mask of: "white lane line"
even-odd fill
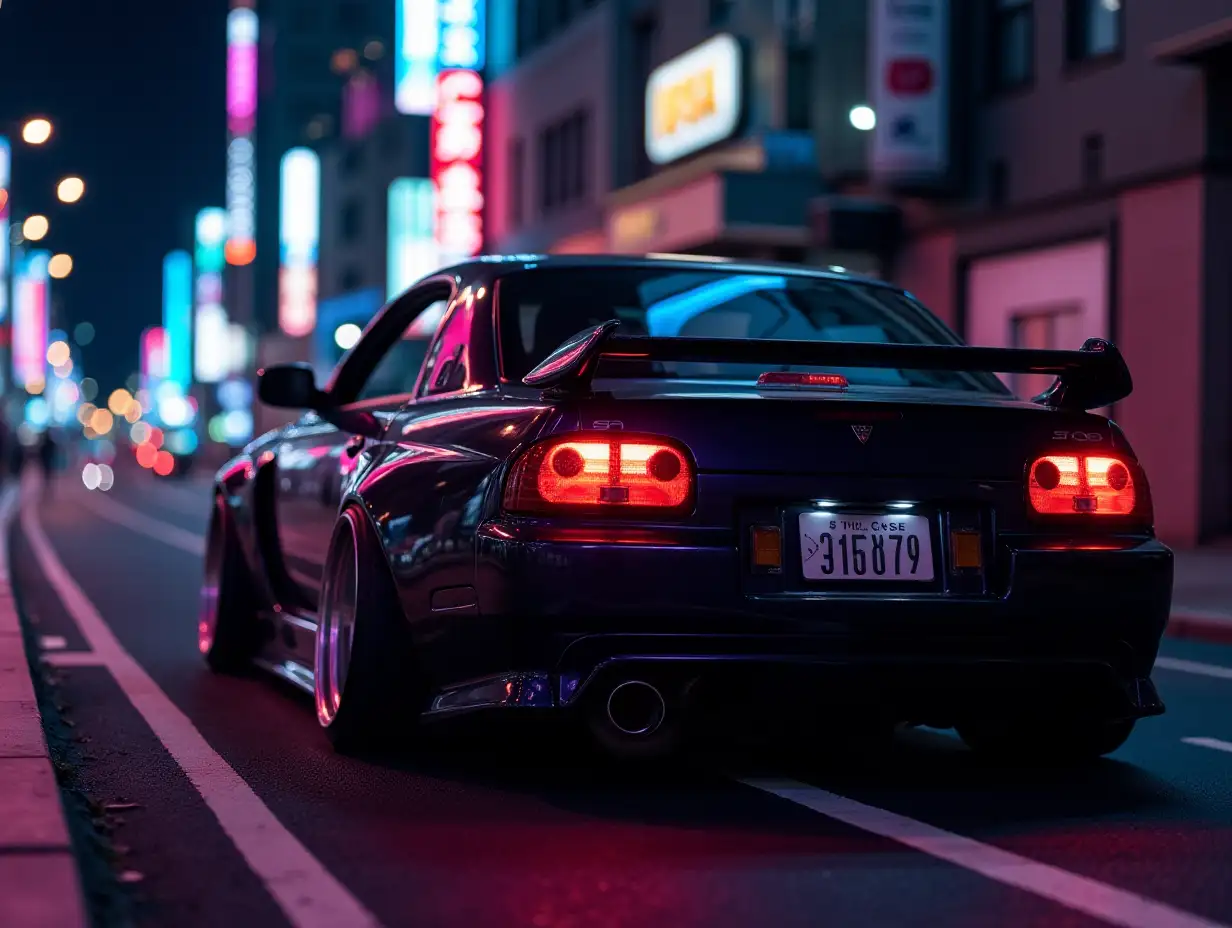
[[[86,493],[81,495],[82,504],[104,519],[190,553],[199,555],[205,552],[205,537],[171,524],[152,518],[137,510],[97,493]]]
[[[1199,662],[1160,656],[1156,658],[1155,667],[1158,668],[1224,679],[1232,679],[1232,668]]]
[[[90,651],[62,651],[43,655],[42,658],[43,662],[56,667],[79,667],[86,666],[91,667],[106,666],[105,661],[98,655]]]
[[[1126,928],[1229,928],[1220,924],[1135,894],[947,831],[792,780],[753,777],[740,782],[869,833],[874,834],[1005,884],[1053,901],[1065,907]]]
[[[38,517],[37,500],[30,500],[21,513],[21,525],[44,577],[61,600],[99,662],[108,668],[131,702],[192,783],[246,861],[295,928],[374,928],[379,924],[373,915],[291,834],[229,764],[214,751],[185,714],[166,695],[118,641],[98,611],[65,568],[49,542]]]
[[[1189,737],[1181,739],[1183,743],[1211,749],[1228,753],[1232,753],[1232,742],[1225,741],[1218,739],[1206,737]]]
[[[39,645],[41,650],[50,651],[64,650],[67,646],[67,639],[61,636],[44,635],[39,638]]]

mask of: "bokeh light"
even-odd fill
[[[132,395],[126,389],[120,388],[112,392],[108,398],[107,407],[115,416],[124,416],[128,408],[133,401]]]
[[[111,412],[106,409],[99,409],[95,410],[90,419],[89,426],[97,435],[104,435],[110,432],[114,424],[114,418]]]
[[[63,253],[59,253],[52,256],[48,263],[48,273],[51,278],[56,279],[65,279],[70,275],[73,269],[73,261],[70,255]]]
[[[28,144],[35,145],[42,145],[50,139],[53,129],[51,122],[44,118],[34,118],[25,123],[22,130],[22,140]]]
[[[83,426],[88,424],[97,408],[91,402],[84,402],[78,407],[77,414],[77,419]]]
[[[101,470],[98,464],[93,462],[89,462],[83,467],[82,477],[83,483],[87,489],[92,490],[98,489],[101,483]]]
[[[148,469],[153,467],[159,450],[147,441],[138,445],[135,450],[136,460],[141,467]]]
[[[70,204],[79,201],[85,192],[85,183],[80,177],[68,176],[61,180],[57,187],[57,197],[62,203]]]
[[[173,455],[164,449],[157,452],[153,468],[155,473],[161,476],[167,476],[171,474],[175,466],[175,461]]]
[[[57,365],[52,369],[56,377],[61,379],[66,378],[71,374],[74,366],[72,360],[68,359],[63,364]]]
[[[44,238],[48,234],[49,228],[49,221],[44,215],[36,214],[27,218],[22,225],[22,234],[24,238],[30,241],[38,241]]]
[[[148,441],[151,432],[151,428],[149,424],[142,421],[138,421],[131,426],[130,433],[130,438],[134,445],[140,445]]]
[[[335,331],[334,339],[337,346],[343,350],[348,350],[357,343],[362,333],[361,327],[353,323],[347,323],[339,326]]]
[[[100,474],[100,478],[99,489],[105,492],[109,491],[114,485],[114,471],[108,464],[99,464]]]
[[[90,344],[93,340],[95,336],[95,327],[89,322],[80,322],[74,329],[73,335],[76,342],[83,347]]]
[[[26,388],[27,393],[34,395],[42,394],[45,388],[45,380],[41,378],[30,381],[27,383]]]
[[[71,358],[71,350],[69,345],[63,341],[54,341],[47,347],[46,357],[47,363],[54,367],[59,366],[63,364]]]

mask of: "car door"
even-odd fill
[[[284,606],[296,611],[316,612],[328,550],[344,485],[380,444],[380,439],[356,434],[327,421],[315,413],[308,413],[285,433],[272,461],[276,534],[287,581]],[[437,279],[409,292],[385,310],[342,361],[326,389],[336,396],[339,408],[349,414],[365,414],[385,425],[411,398],[428,342],[414,322],[452,294],[452,284]]]

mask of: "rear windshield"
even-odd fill
[[[521,270],[501,278],[499,289],[500,334],[503,375],[516,383],[563,342],[583,329],[618,318],[621,334],[675,337],[742,338],[947,345],[962,344],[957,337],[918,302],[894,290],[861,282],[799,275],[736,273],[718,268],[692,269],[630,267]],[[720,363],[622,361],[607,360],[596,373],[598,377],[661,377],[735,381],[754,380],[766,370],[819,370],[818,366],[797,367]],[[1006,392],[993,375],[826,366],[825,371],[844,374],[852,384],[927,387]]]

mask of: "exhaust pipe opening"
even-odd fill
[[[645,737],[651,735],[660,728],[666,715],[666,706],[664,698],[658,689],[648,683],[638,680],[628,680],[611,689],[606,705],[607,717],[612,726],[624,735]]]

